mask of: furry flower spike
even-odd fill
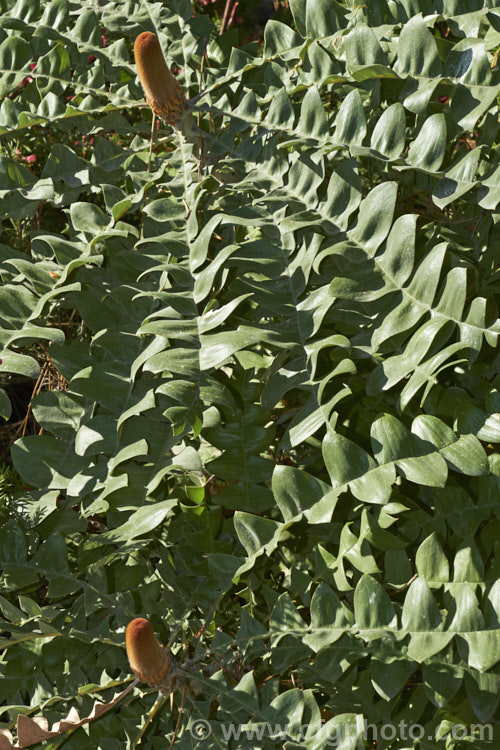
[[[134,45],[134,56],[140,81],[148,104],[156,115],[162,119],[168,124],[172,125],[181,117],[186,105],[185,95],[177,80],[173,76],[167,65],[157,36],[151,32],[142,32],[136,39]]]
[[[169,658],[164,648],[160,645],[148,620],[141,618],[136,618],[128,624],[126,631],[126,650],[131,669],[139,680],[151,686],[161,687],[170,670]]]

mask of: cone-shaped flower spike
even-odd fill
[[[186,100],[181,87],[168,68],[157,36],[150,32],[142,32],[136,39],[134,45],[134,54],[139,78],[145,94],[147,102],[155,114],[161,118],[168,124],[172,125],[180,118],[185,108]]]
[[[160,686],[164,683],[166,675],[170,670],[169,659],[165,650],[159,643],[148,620],[141,618],[136,618],[129,623],[126,630],[126,650],[131,669],[139,680],[151,686]]]

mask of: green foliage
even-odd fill
[[[409,747],[400,722],[423,727],[422,748],[497,747],[500,680],[500,478],[498,256],[500,250],[499,15],[494,2],[290,0],[295,28],[273,20],[266,25],[263,43],[234,48],[232,32],[217,36],[207,16],[193,15],[191,0],[99,2],[4,0],[0,17],[0,258],[1,414],[10,418],[9,386],[13,379],[42,384],[30,405],[37,427],[12,445],[12,465],[32,491],[0,528],[0,698],[2,729],[11,729],[18,714],[43,714],[51,725],[75,707],[83,717],[131,678],[124,650],[124,628],[134,616],[146,616],[177,658],[202,653],[178,723],[180,693],[161,710],[145,734],[144,747],[168,749],[178,722],[175,747],[301,747],[318,750],[341,734],[343,749],[368,746],[362,724],[395,726],[376,747]],[[189,97],[195,118],[187,132],[158,129],[148,171],[150,118],[133,66],[132,41],[143,30],[155,30]],[[68,735],[66,749],[134,747],[155,695],[136,691],[132,701]],[[231,722],[265,734],[229,740],[224,732]],[[208,721],[212,738],[197,741],[195,720]],[[57,375],[58,387],[45,385],[46,368]],[[491,735],[478,736],[477,723],[491,723]],[[287,733],[274,739],[267,723]]]
[[[16,471],[9,466],[4,464],[0,464],[0,525],[6,522],[10,515],[18,513],[19,497],[23,488],[20,478]]]

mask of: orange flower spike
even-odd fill
[[[136,39],[134,45],[134,55],[139,78],[148,104],[156,115],[163,119],[166,123],[172,125],[181,118],[187,103],[181,87],[170,71],[167,65],[157,36],[151,32],[142,32]]]
[[[126,649],[130,667],[139,680],[151,686],[160,686],[164,683],[166,675],[170,670],[169,659],[166,652],[159,643],[148,620],[141,618],[136,618],[129,623],[126,630]]]

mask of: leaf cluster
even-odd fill
[[[107,701],[131,679],[124,651],[124,627],[136,616],[147,617],[177,660],[197,659],[179,719],[180,696],[158,713],[142,739],[150,748],[253,747],[320,748],[343,732],[341,748],[370,747],[363,724],[400,727],[395,737],[379,739],[378,748],[406,747],[403,723],[423,727],[420,748],[497,747],[500,688],[499,478],[498,255],[500,248],[499,15],[493,0],[471,2],[290,0],[294,26],[269,20],[262,43],[233,47],[231,32],[218,36],[208,16],[193,15],[190,0],[150,1],[3,0],[0,18],[0,358],[2,418],[10,419],[12,388],[20,382],[29,388],[29,418],[12,426],[11,461],[29,490],[0,528],[0,706],[3,736],[9,742],[17,716],[42,713],[51,727],[73,708],[88,718],[99,695]],[[150,120],[131,58],[135,35],[154,30],[190,101],[191,124],[182,132],[159,127],[148,169]],[[132,699],[72,732],[63,743],[67,749],[135,747],[155,695],[135,689]],[[192,726],[202,718],[212,736],[199,744]],[[229,723],[246,727],[237,739],[224,734]],[[285,737],[272,736],[268,725],[286,727]]]

